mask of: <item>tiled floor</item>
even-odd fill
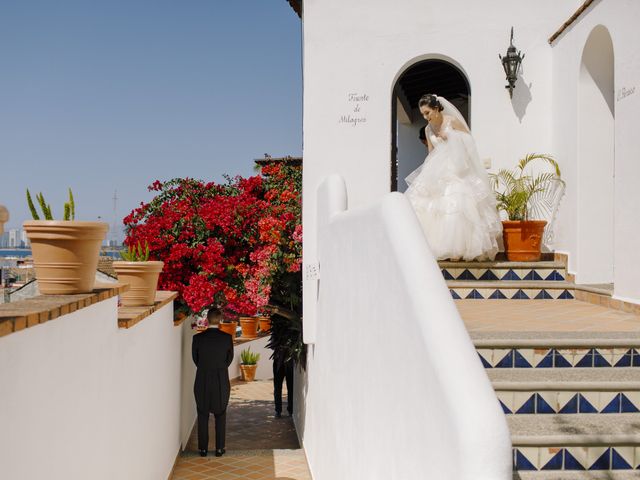
[[[230,403],[227,413],[227,425],[226,454],[218,459],[210,453],[208,457],[202,458],[197,455],[197,432],[194,428],[186,450],[179,459],[174,470],[173,480],[227,480],[242,479],[265,480],[311,480],[304,452],[300,449],[292,419],[285,414],[280,420],[274,417],[272,381],[257,381],[248,383],[240,382],[233,382]],[[210,421],[210,449],[214,449],[214,424],[212,415]]]
[[[576,300],[516,300],[512,301],[496,300],[456,300],[456,305],[469,331],[502,331],[591,332],[640,332],[640,316],[618,310],[609,309],[602,306]]]

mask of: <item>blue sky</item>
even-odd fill
[[[118,222],[142,201],[151,198],[145,187],[154,181],[186,176],[219,181],[223,173],[251,175],[254,157],[302,154],[301,22],[285,0],[41,0],[4,0],[0,5],[0,202],[8,207],[12,217],[7,228],[17,228],[29,216],[23,191],[43,192],[59,217],[68,186],[74,190],[77,206],[77,219],[113,221],[113,191],[118,194]]]

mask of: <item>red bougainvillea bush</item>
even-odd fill
[[[179,308],[190,313],[200,313],[211,307],[220,308],[227,316],[254,315],[261,312],[270,300],[274,286],[280,296],[284,295],[283,288],[299,290],[299,284],[289,285],[291,277],[300,278],[302,243],[301,216],[301,173],[298,168],[276,163],[262,168],[262,175],[245,178],[240,177],[226,178],[226,183],[219,184],[191,179],[175,179],[164,182],[156,181],[148,189],[159,193],[148,203],[143,203],[124,219],[126,234],[125,245],[149,244],[151,258],[164,261],[165,265],[159,281],[159,289],[177,291]]]

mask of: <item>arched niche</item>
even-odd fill
[[[585,44],[581,59],[577,92],[578,96],[577,157],[578,230],[577,261],[577,283],[613,283],[614,273],[614,196],[615,140],[614,52],[611,37],[606,27],[599,25],[592,30]]]

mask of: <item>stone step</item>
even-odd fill
[[[580,368],[613,369],[640,367],[640,332],[487,332],[473,331],[470,335],[483,364],[488,369],[565,369]]]
[[[640,476],[637,471],[599,471],[595,470],[593,471],[523,471],[514,472],[513,476],[513,480],[638,480]]]
[[[576,368],[574,369],[496,369],[487,371],[503,410],[507,414],[588,414],[640,413],[640,369],[614,369]]]
[[[448,280],[447,284],[454,299],[542,299],[546,300],[559,299],[575,299],[575,283],[564,281],[510,281]]]
[[[559,262],[446,262],[440,261],[439,265],[445,280],[488,281],[504,280],[509,281],[563,281],[567,279],[566,266]]]
[[[620,413],[608,415],[588,415],[584,414],[566,415],[513,415],[507,416],[514,452],[514,470],[520,471],[553,470],[612,470],[631,471],[640,467],[640,433],[637,414]]]

